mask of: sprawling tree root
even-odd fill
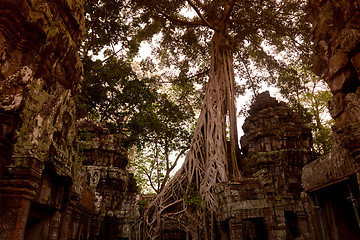
[[[216,220],[215,215],[218,205],[215,190],[215,183],[227,181],[229,173],[240,178],[237,168],[235,152],[237,144],[236,113],[234,97],[234,78],[232,45],[229,37],[225,33],[215,32],[211,43],[211,65],[209,82],[201,112],[199,117],[190,149],[181,168],[169,182],[165,188],[150,204],[143,217],[139,222],[143,231],[138,237],[154,239],[159,238],[166,222],[178,223],[181,228],[193,239],[215,239]],[[235,172],[228,172],[226,133],[226,116],[229,111],[231,165]]]

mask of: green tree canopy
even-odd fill
[[[299,0],[257,0],[253,1],[241,0],[134,0],[116,1],[104,0],[90,0],[86,9],[86,16],[88,25],[86,39],[82,52],[85,69],[84,93],[82,101],[91,115],[113,124],[118,131],[123,131],[131,142],[152,148],[150,166],[162,166],[157,157],[167,159],[171,151],[181,151],[190,145],[188,127],[194,115],[194,109],[201,109],[188,154],[182,167],[170,181],[168,187],[161,186],[156,189],[160,192],[144,215],[144,222],[149,224],[146,229],[147,237],[154,238],[158,235],[166,218],[176,217],[184,230],[196,238],[214,239],[217,204],[214,187],[217,182],[228,181],[228,175],[243,177],[237,168],[235,154],[238,142],[237,138],[235,96],[240,93],[250,89],[255,95],[264,82],[281,86],[295,79],[299,73],[294,65],[309,66],[309,26],[305,20],[304,2]],[[151,44],[155,58],[143,60],[134,68],[133,61],[143,41]],[[195,194],[200,206],[194,208],[188,199]],[[103,52],[105,60],[97,60],[92,56]],[[165,174],[159,173],[156,178],[167,178]],[[235,75],[240,79],[240,85],[235,84]],[[288,84],[289,87],[298,87],[298,84]],[[299,89],[289,90],[290,95]],[[226,140],[230,139],[230,148]],[[199,102],[201,96],[204,102]]]
[[[124,134],[124,147],[136,149],[136,156],[144,156],[150,152],[157,156],[157,160],[164,163],[157,165],[162,176],[158,178],[162,187],[170,177],[170,173],[174,166],[174,160],[168,156],[177,153],[180,158],[189,147],[191,136],[190,130],[194,120],[196,105],[200,105],[199,96],[203,94],[201,90],[185,86],[179,91],[179,85],[171,85],[166,75],[157,74],[154,63],[147,59],[137,63],[134,59],[142,41],[150,38],[154,35],[153,27],[143,28],[146,21],[134,10],[130,1],[102,1],[88,0],[85,7],[86,25],[86,36],[81,50],[81,54],[84,67],[84,80],[82,84],[82,91],[78,103],[80,116],[107,123],[111,131]],[[141,169],[136,168],[135,173],[139,173]],[[141,165],[138,160],[137,165],[132,167],[137,167]],[[153,169],[146,169],[147,173]]]
[[[228,173],[242,178],[237,168],[235,155],[237,144],[235,97],[239,90],[249,88],[256,92],[261,82],[275,83],[289,73],[289,66],[295,62],[304,62],[308,53],[308,26],[304,20],[303,1],[278,1],[274,0],[258,1],[223,0],[219,1],[205,0],[150,0],[133,0],[137,4],[135,8],[146,22],[144,28],[156,25],[158,39],[155,51],[161,65],[169,69],[178,76],[170,79],[174,84],[194,86],[199,83],[188,77],[208,72],[202,109],[195,130],[190,150],[187,155],[183,166],[162,192],[156,198],[144,215],[144,222],[149,223],[147,237],[153,238],[158,236],[163,221],[176,214],[185,231],[190,233],[193,238],[215,239],[215,215],[217,204],[214,187],[217,182],[228,181]],[[185,200],[190,192],[197,192],[204,206],[195,209]],[[239,87],[235,85],[235,73],[240,74],[243,85]],[[229,128],[230,149],[226,143],[227,135],[225,130]],[[230,164],[226,159],[230,151]],[[282,55],[281,59],[276,56]]]
[[[291,74],[277,82],[277,86],[281,95],[285,98],[299,116],[301,116],[307,126],[311,128],[313,133],[314,150],[321,154],[330,153],[332,141],[331,132],[332,120],[327,108],[328,102],[332,95],[326,84],[319,79],[307,66],[297,66],[297,70]]]

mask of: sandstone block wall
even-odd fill
[[[333,140],[333,150],[331,154],[324,156],[317,161],[308,165],[304,168],[303,179],[303,184],[306,190],[318,187],[345,177],[358,172],[358,160],[360,152],[360,130],[359,126],[360,118],[360,83],[359,79],[360,75],[359,69],[360,43],[360,6],[358,1],[329,1],[310,1],[308,9],[309,16],[313,26],[313,38],[314,42],[312,59],[313,65],[313,71],[324,79],[328,84],[332,92],[333,96],[329,103],[330,112],[335,121]]]
[[[314,72],[327,82],[333,95],[329,103],[330,114],[336,120],[333,129],[333,143],[331,153],[320,158],[304,167],[302,174],[302,184],[305,190],[303,194],[309,225],[311,239],[360,239],[360,231],[359,226],[360,222],[358,204],[359,200],[359,184],[360,130],[359,126],[360,118],[360,74],[359,70],[360,42],[360,1],[344,0],[338,1],[332,0],[318,1],[310,0],[307,11],[313,27],[312,32],[314,42],[312,60]]]
[[[83,73],[82,66],[78,53],[85,29],[83,7],[85,1],[60,0],[56,1],[38,0],[2,0],[0,4],[0,240],[29,240],[108,239],[131,238],[130,226],[138,214],[135,205],[137,200],[136,185],[134,180],[125,168],[127,164],[127,154],[121,146],[121,140],[101,127],[91,132],[97,136],[96,141],[90,136],[90,140],[82,139],[81,133],[87,126],[77,126],[75,98],[79,91]]]
[[[44,202],[58,210],[63,208],[61,198],[68,196],[71,191],[71,179],[74,174],[75,155],[75,125],[76,117],[74,96],[78,91],[82,73],[82,66],[77,52],[82,39],[84,28],[83,5],[84,1],[74,1],[14,0],[8,1],[0,1],[0,157],[0,215],[0,239],[22,239],[24,234],[29,212],[33,201]],[[50,185],[58,181],[63,182],[57,185],[58,192],[54,189],[47,193],[42,185]],[[49,178],[45,170],[53,173]],[[54,217],[45,221],[55,221]]]
[[[244,135],[241,139],[241,149],[243,154],[239,162],[239,167],[246,177],[242,179],[234,179],[228,183],[221,183],[216,186],[220,201],[219,219],[221,223],[223,235],[227,239],[293,239],[297,238],[308,239],[308,231],[304,208],[301,199],[301,168],[315,158],[311,149],[312,145],[312,137],[310,129],[306,127],[300,118],[284,103],[270,97],[269,93],[265,92],[259,95],[249,111],[250,115],[243,124]]]
[[[95,199],[90,199],[90,202],[94,204],[94,209],[97,216],[97,224],[95,234],[98,240],[121,239],[134,239],[135,233],[132,227],[139,215],[137,204],[140,198],[133,174],[129,172],[127,168],[128,160],[127,152],[122,147],[121,142],[123,138],[120,134],[111,134],[108,129],[100,124],[85,120],[79,120],[77,124],[80,154],[82,159],[84,174],[81,182],[87,185],[88,193],[93,195]]]

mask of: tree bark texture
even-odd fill
[[[216,183],[228,181],[229,172],[227,154],[227,139],[226,132],[227,126],[226,117],[229,112],[231,160],[232,168],[237,167],[235,153],[237,145],[237,139],[234,77],[232,44],[229,36],[216,30],[211,41],[211,64],[209,82],[207,87],[204,101],[194,134],[189,152],[187,154],[183,165],[160,194],[153,201],[146,212],[143,219],[148,226],[147,231],[147,237],[154,239],[160,236],[165,222],[172,219],[180,223],[183,230],[190,234],[193,239],[215,239],[215,231],[216,225],[215,216],[218,206],[215,190]]]

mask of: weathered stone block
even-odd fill
[[[354,26],[354,28],[348,28],[342,29],[340,33],[337,37],[335,41],[338,46],[340,46],[341,50],[345,52],[347,54],[349,54],[357,48],[359,44],[360,38],[360,31],[357,29],[355,29],[359,27],[358,26]],[[355,17],[354,19],[351,20],[355,20]]]
[[[329,101],[329,111],[332,117],[333,118],[335,119],[340,114],[344,111],[345,105],[344,107],[344,102],[345,94],[341,92],[337,92],[339,93],[334,94],[332,98]]]
[[[338,93],[340,91],[346,91],[349,85],[351,85],[351,80],[352,82],[351,75],[351,70],[347,68],[348,69],[345,69],[334,76],[328,81],[331,92],[334,94]]]
[[[348,117],[346,112],[343,112],[339,114],[335,119],[335,129],[341,129],[346,127],[348,123]]]
[[[320,187],[330,182],[333,182],[345,177],[353,173],[356,168],[348,152],[341,148],[337,148],[335,152],[333,149],[333,152],[307,165],[303,169],[302,178],[302,182],[303,188],[307,191],[315,188]]]
[[[314,73],[322,78],[326,76],[328,73],[328,58],[323,55],[319,56],[318,54],[312,54],[311,57],[312,66],[312,70]],[[325,42],[324,40],[323,42]]]
[[[351,58],[351,61],[354,68],[356,71],[358,79],[360,79],[360,52],[356,54]]]
[[[331,77],[348,64],[349,60],[348,55],[344,53],[340,50],[339,50],[330,58],[329,63],[329,76]]]

